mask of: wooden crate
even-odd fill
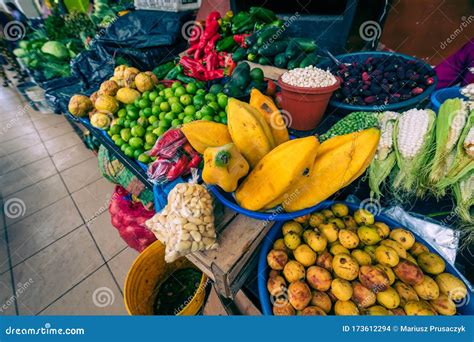
[[[229,209],[225,209],[220,218],[216,217],[219,247],[215,250],[194,253],[185,256],[199,268],[214,282],[216,290],[225,298],[233,298],[240,288],[257,262],[257,256],[260,244],[266,234],[273,225],[274,222],[256,220],[236,213]]]

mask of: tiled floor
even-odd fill
[[[35,112],[26,106],[14,91],[2,87],[0,94],[0,199],[2,207],[0,221],[0,315],[46,315],[65,314],[94,315],[117,315],[126,314],[123,303],[123,284],[126,273],[138,253],[127,247],[111,224],[107,207],[114,186],[100,176],[95,155],[85,147],[63,116]]]

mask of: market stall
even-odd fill
[[[210,12],[204,22],[194,22],[192,13],[137,10],[115,19],[100,35],[96,35],[87,50],[75,49],[69,37],[37,37],[21,44],[16,54],[28,67],[49,76],[73,76],[48,92],[58,109],[72,121],[86,128],[96,141],[100,168],[105,177],[118,185],[109,206],[112,222],[128,245],[141,252],[128,274],[124,290],[125,304],[129,314],[198,314],[207,300],[211,286],[226,306],[243,290],[255,309],[267,315],[361,315],[434,315],[473,314],[474,306],[467,298],[474,293],[466,269],[457,269],[456,257],[461,248],[469,248],[474,235],[474,218],[471,207],[474,202],[474,116],[471,87],[458,90],[435,106],[437,77],[433,68],[419,59],[393,52],[367,51],[334,56],[324,44],[287,27],[297,24],[262,7],[251,7],[248,11]],[[67,18],[65,26],[74,26],[80,18]]]

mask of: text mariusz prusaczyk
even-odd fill
[[[405,332],[412,333],[410,332],[420,333],[465,333],[466,329],[464,325],[458,326],[436,326],[432,325],[428,326],[420,326],[404,325],[400,325],[400,327],[399,331],[401,332]]]

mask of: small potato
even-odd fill
[[[456,313],[456,305],[447,295],[443,294],[442,294],[436,299],[434,299],[430,301],[431,306],[440,314],[443,315],[455,315]]]
[[[365,252],[371,257],[372,263],[375,263],[376,261],[375,252],[376,246],[365,246],[364,248],[364,252]]]
[[[369,254],[364,251],[359,249],[356,249],[351,252],[351,256],[355,259],[360,266],[369,265],[371,265],[372,261],[372,260]]]
[[[294,250],[294,258],[304,266],[307,267],[314,265],[317,259],[317,255],[308,245],[304,244],[303,244],[299,246]]]
[[[272,250],[268,253],[267,258],[267,262],[270,268],[277,271],[282,270],[288,261],[288,256],[285,251],[279,250]]]
[[[308,236],[312,233],[316,232],[315,231],[311,229],[307,229],[306,231],[305,229],[302,235],[302,239],[306,244],[307,242]]]
[[[285,266],[283,270],[283,274],[287,281],[290,282],[294,282],[301,279],[304,279],[305,275],[305,270],[303,265],[298,262],[294,260],[290,260]]]
[[[451,299],[456,302],[464,299],[467,295],[467,290],[466,286],[463,281],[451,274],[447,273],[443,273],[436,276],[435,280],[438,285],[439,289],[441,293],[447,295]]]
[[[359,315],[359,311],[357,307],[354,302],[350,301],[341,301],[339,300],[335,303],[334,308],[335,315],[342,316]]]
[[[406,314],[403,308],[399,307],[397,308],[389,310],[391,311],[393,315],[400,316],[406,316]]]
[[[356,303],[358,307],[362,308],[366,308],[371,306],[375,304],[376,300],[376,295],[371,291],[360,283],[358,282],[353,282],[352,286],[353,288],[352,300]]]
[[[372,213],[365,209],[362,208],[357,210],[354,213],[354,218],[358,225],[373,225],[375,221],[374,215]]]
[[[340,218],[330,218],[329,220],[328,218],[328,223],[334,223],[337,227],[339,229],[344,229],[345,227],[345,225],[342,219]]]
[[[273,296],[276,296],[285,291],[286,291],[286,283],[285,279],[281,276],[277,276],[273,277],[270,277],[267,282],[267,289],[269,293]]]
[[[271,278],[275,277],[280,275],[280,272],[276,270],[272,270],[272,268],[269,272],[269,273],[268,277]]]
[[[384,271],[387,275],[389,280],[389,284],[391,285],[395,282],[396,278],[396,277],[393,271],[390,267],[384,265],[378,264],[377,263],[376,267]]]
[[[274,250],[281,250],[286,252],[287,251],[287,247],[286,246],[283,238],[279,238],[281,239],[278,239],[274,242],[273,247]]]
[[[306,274],[306,280],[311,287],[316,290],[321,291],[327,291],[331,285],[332,277],[329,271],[324,268],[317,266],[312,266],[307,269]]]
[[[348,281],[338,278],[337,278],[332,281],[331,286],[331,291],[338,300],[346,301],[352,298],[353,291],[351,284]]]
[[[286,247],[292,250],[296,249],[301,243],[301,239],[299,234],[292,232],[287,233],[289,234],[284,235],[284,240]]]
[[[402,281],[410,285],[414,286],[419,284],[423,282],[423,273],[421,269],[415,264],[407,260],[401,259],[399,263],[393,268],[395,275]]]
[[[327,293],[319,291],[314,291],[312,295],[312,298],[310,303],[312,306],[316,306],[322,309],[325,313],[329,313],[331,309],[332,305],[331,299],[330,298]]]
[[[401,245],[397,242],[393,240],[389,239],[385,239],[380,242],[381,245],[389,247],[395,250],[399,256],[400,258],[404,258],[404,260],[407,256],[407,253],[403,246]]]
[[[340,229],[338,235],[339,240],[341,244],[341,245],[348,249],[352,249],[356,248],[359,244],[359,239],[358,235],[354,232],[350,230],[346,229]]]
[[[332,244],[331,243],[330,252],[332,255],[341,254],[350,254],[350,251],[346,248],[338,241],[337,241]]]
[[[349,209],[346,204],[341,203],[337,203],[331,206],[331,208],[332,212],[334,213],[336,217],[343,217],[348,215],[349,213]]]
[[[375,256],[378,262],[382,265],[389,267],[393,267],[398,264],[399,260],[399,257],[396,251],[390,247],[381,245],[382,246],[378,246],[375,250]]]
[[[301,311],[300,315],[305,316],[326,316],[326,313],[320,308],[316,306],[309,306],[307,307]]]
[[[390,233],[390,238],[395,241],[396,241],[406,250],[410,249],[414,244],[415,242],[415,238],[413,234],[409,231],[405,229],[399,228],[394,228]]]
[[[426,246],[421,243],[417,242],[415,242],[413,246],[410,249],[410,253],[414,256],[416,257],[421,254],[427,252],[429,252],[429,250]]]
[[[321,211],[321,214],[327,219],[329,219],[335,217],[334,213],[330,210],[329,209],[325,209]]]
[[[377,296],[377,302],[383,306],[388,309],[393,309],[399,306],[400,302],[400,298],[397,292],[391,287],[390,287],[386,289],[388,290],[378,292],[376,296]]]
[[[282,231],[283,235],[286,235],[291,232],[301,235],[303,232],[303,228],[300,223],[293,221],[287,221],[289,222],[285,222],[282,227]]]
[[[390,311],[385,308],[385,307],[379,305],[375,305],[366,309],[364,312],[365,315],[376,316],[387,316],[391,315]]]
[[[322,235],[326,238],[329,243],[335,242],[338,238],[338,230],[337,226],[333,223],[323,223],[318,228]]]
[[[430,252],[426,252],[419,255],[418,256],[417,261],[420,268],[426,273],[428,273],[436,275],[441,273],[444,272],[445,268],[445,263],[441,257],[436,254]]]
[[[352,230],[356,230],[358,226],[357,223],[353,217],[348,215],[349,216],[344,216],[342,219],[346,228]]]
[[[293,219],[294,221],[303,225],[307,225],[309,221],[310,215],[311,214],[307,214],[307,215],[300,216],[296,218]]]
[[[332,263],[332,267],[335,274],[342,279],[351,281],[357,278],[359,270],[359,266],[355,260],[348,254],[336,254],[333,259]]]
[[[326,237],[314,231],[307,231],[306,238],[306,242],[311,248],[313,250],[316,252],[320,252],[324,251],[327,245],[327,241]]]
[[[276,316],[291,316],[296,314],[296,312],[292,305],[288,302],[280,304],[278,304],[273,306],[273,314]]]
[[[307,284],[303,281],[300,280],[295,282],[290,283],[288,290],[288,299],[292,306],[297,310],[302,310],[307,307],[310,302],[312,297],[310,289]]]
[[[359,236],[360,241],[366,245],[373,245],[377,244],[381,240],[375,228],[367,226],[362,226],[358,228],[357,232],[358,238]]]
[[[375,293],[388,289],[389,285],[389,279],[387,274],[382,270],[374,266],[361,266],[359,272],[359,280],[361,284]]]
[[[400,281],[396,281],[393,286],[399,295],[400,299],[400,303],[403,307],[407,302],[414,301],[419,301],[419,298],[416,292],[411,286]]]
[[[430,300],[435,299],[439,297],[439,288],[437,284],[431,277],[424,275],[423,280],[420,284],[412,286],[417,293],[420,298],[426,300]]]
[[[381,239],[384,239],[388,237],[390,233],[390,229],[388,225],[382,222],[375,222],[374,224],[375,228]]]
[[[318,255],[318,257],[316,263],[317,266],[324,268],[331,272],[333,271],[332,266],[333,256],[326,250],[322,252]]]
[[[322,213],[317,212],[310,215],[309,221],[309,225],[314,228],[317,228],[320,224],[324,223],[326,218],[324,216]]]
[[[407,253],[406,256],[406,260],[408,260],[415,264],[416,265],[418,265],[418,263],[416,259],[409,253]]]
[[[436,313],[432,307],[425,302],[419,301],[410,301],[405,304],[404,309],[405,313],[409,316],[413,315],[422,316],[429,316],[436,315]]]

